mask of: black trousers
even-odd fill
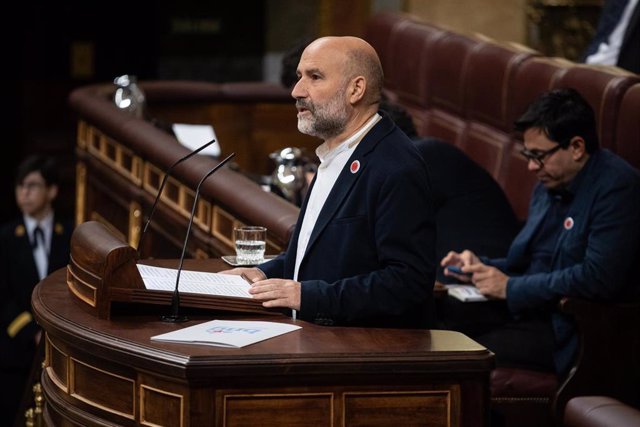
[[[490,350],[495,354],[497,366],[530,369],[542,371],[555,372],[553,357],[555,346],[555,341],[549,313],[542,313],[517,319],[512,316],[505,301],[501,300],[482,302],[468,302],[464,303],[454,298],[446,296],[437,302],[438,328],[459,331],[470,337]]]
[[[24,414],[19,414],[20,405],[23,395],[29,372],[28,370],[2,370],[0,373],[0,384],[3,384],[0,388],[0,427],[13,427],[15,419],[19,419],[24,420]],[[21,425],[25,425],[23,421]]]

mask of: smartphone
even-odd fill
[[[459,266],[450,265],[450,266],[445,267],[451,272],[460,275],[466,276],[470,276],[473,274],[468,272],[463,272]]]

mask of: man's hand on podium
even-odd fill
[[[238,275],[243,277],[246,281],[252,284],[257,281],[264,280],[268,277],[259,269],[254,267],[249,268],[245,267],[241,267],[232,269],[218,272],[224,274]]]
[[[273,278],[261,280],[253,283],[249,293],[253,295],[253,298],[258,300],[263,301],[263,306],[268,308],[275,307],[284,307],[296,310],[300,310],[301,298],[301,283],[293,280]]]
[[[253,286],[249,291],[255,299],[263,301],[263,307],[286,307],[295,310],[299,310],[301,301],[301,284],[295,281],[286,279],[268,279],[264,273],[258,268],[245,268],[241,267],[229,270],[221,271],[220,274],[232,274],[241,276]]]

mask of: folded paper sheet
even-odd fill
[[[179,330],[151,337],[152,341],[163,341],[194,344],[208,345],[235,348],[240,348],[258,342],[300,329],[300,326],[275,322],[251,321],[237,321],[216,320],[189,327]]]

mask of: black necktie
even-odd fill
[[[44,246],[44,234],[42,230],[39,226],[36,226],[33,232],[33,240],[32,245],[34,250],[35,249],[40,245]]]

